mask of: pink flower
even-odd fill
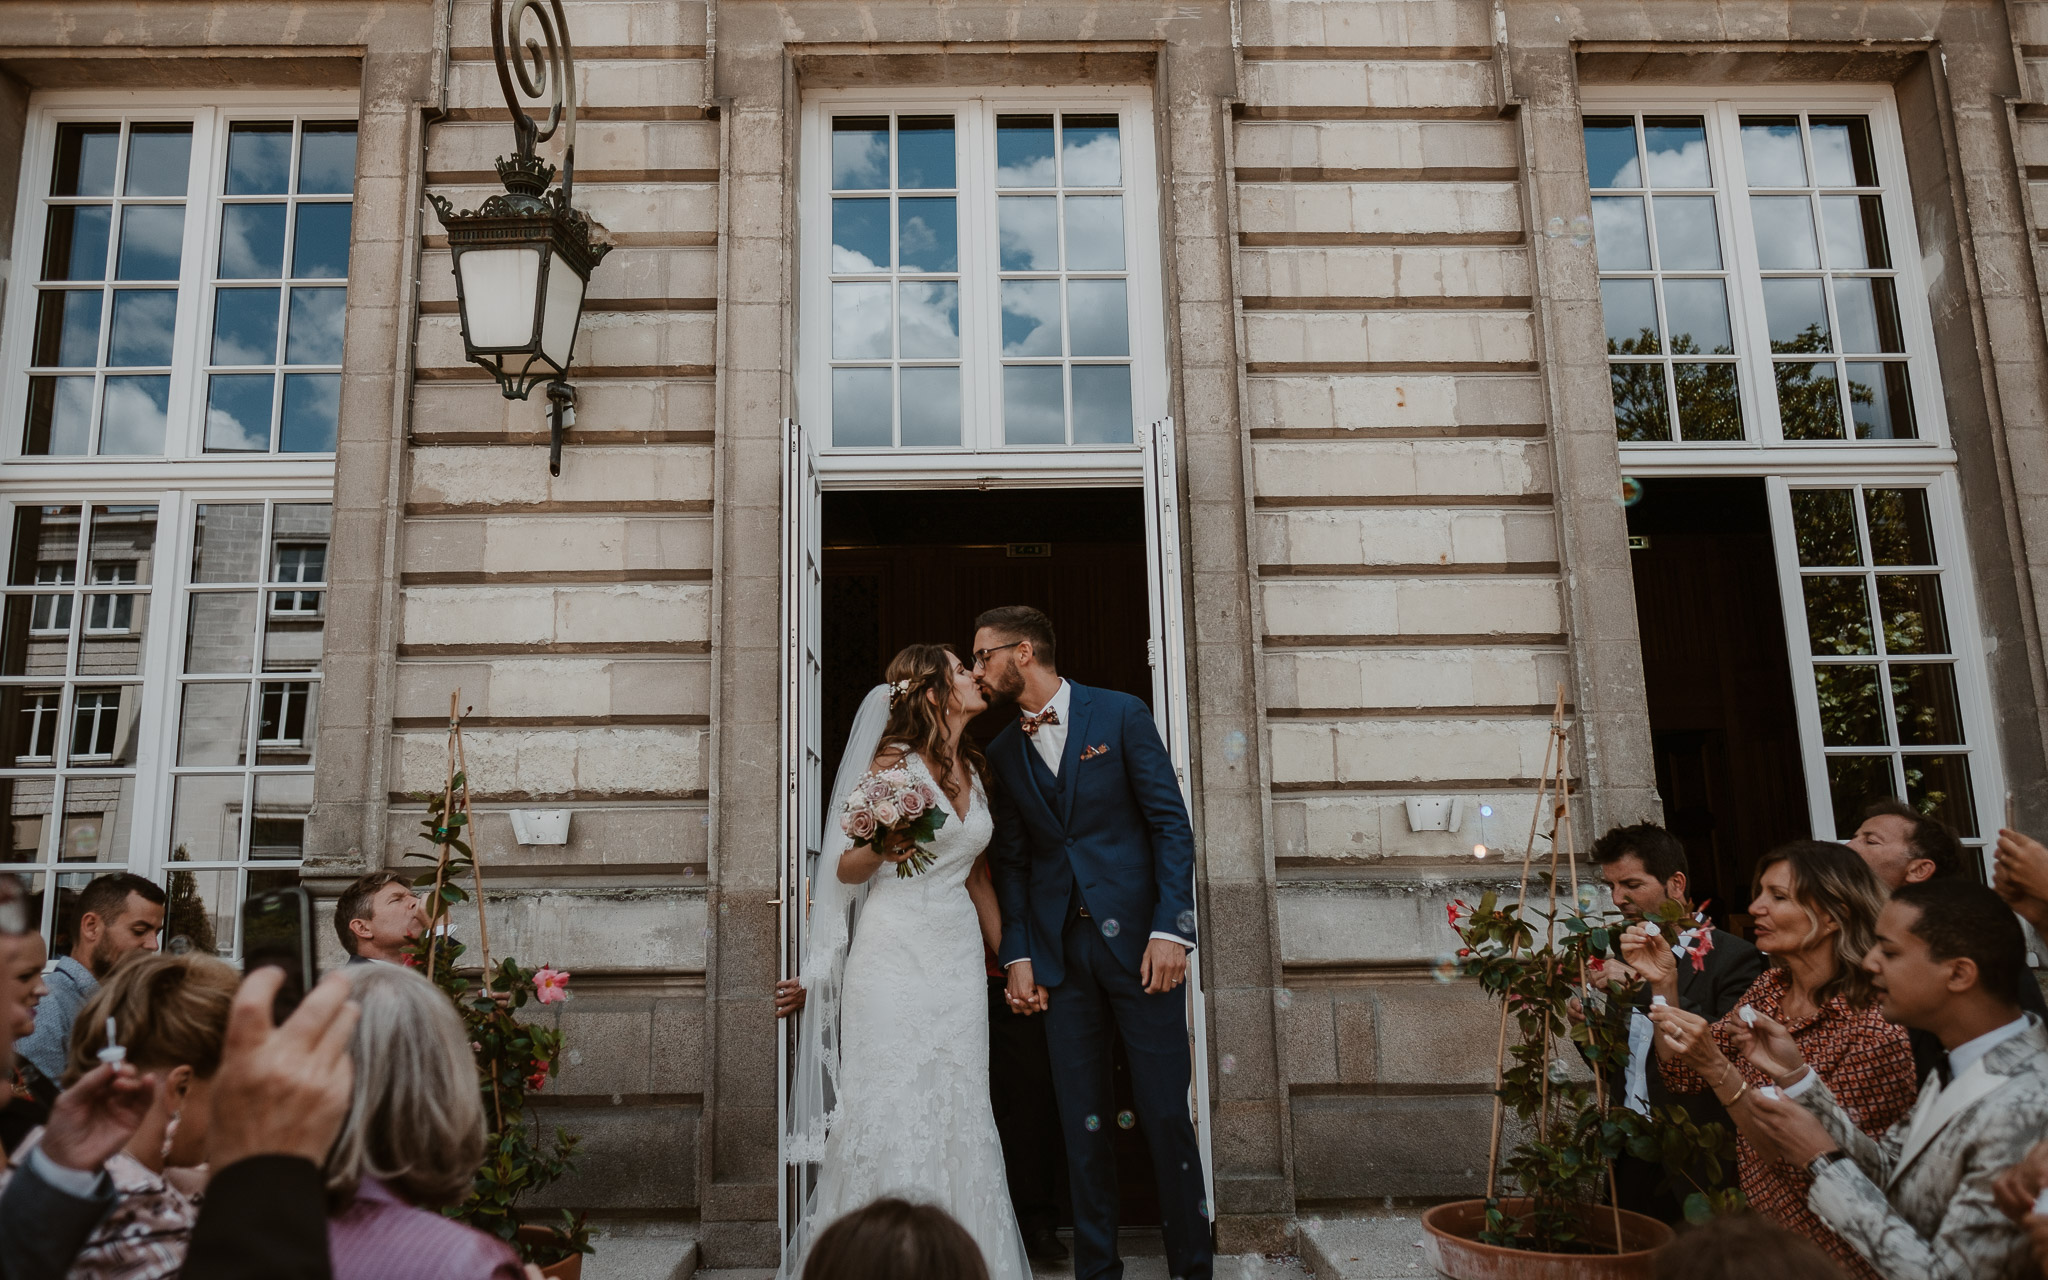
[[[550,967],[544,966],[535,972],[534,984],[538,1001],[544,1005],[564,1001],[568,995],[566,989],[571,976],[570,972],[554,970]]]
[[[526,1089],[537,1092],[542,1089],[548,1080],[550,1067],[546,1064],[541,1064],[526,1081]]]
[[[1449,925],[1455,929],[1462,914],[1468,909],[1462,899],[1457,899],[1447,905],[1447,917]]]
[[[883,799],[877,801],[873,808],[874,820],[883,827],[893,827],[902,815],[893,799]]]
[[[921,793],[921,789],[913,789],[902,797],[901,804],[903,817],[907,819],[916,819],[929,807],[926,799]]]
[[[884,775],[877,775],[869,778],[864,785],[865,794],[869,800],[878,802],[887,798],[891,795],[893,789]]]
[[[1702,925],[1698,931],[1691,949],[1691,963],[1696,972],[1703,972],[1706,956],[1714,947],[1712,936],[1713,930],[1711,925]]]
[[[875,813],[869,809],[862,809],[848,815],[849,824],[848,833],[857,841],[867,841],[875,835],[878,825]]]

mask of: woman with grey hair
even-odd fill
[[[330,1203],[329,1244],[334,1280],[519,1280],[525,1273],[509,1244],[434,1211],[464,1198],[483,1159],[484,1119],[475,1062],[459,1016],[446,997],[420,974],[395,965],[364,965],[347,969],[361,1013],[350,1047],[355,1071],[351,1109],[326,1161],[325,1174]]]

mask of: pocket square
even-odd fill
[[[1079,759],[1085,761],[1108,753],[1109,749],[1107,743],[1085,748],[1081,753]]]

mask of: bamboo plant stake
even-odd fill
[[[476,828],[471,807],[471,789],[467,774],[466,757],[460,723],[460,715],[451,715],[457,768],[463,779],[462,796],[462,809],[465,819],[465,829],[470,835],[470,859],[475,887],[476,907],[479,919],[480,946],[485,985],[488,987],[491,964],[480,852],[475,835]]]
[[[449,825],[457,758],[456,746],[459,729],[459,702],[460,692],[459,687],[450,694],[448,760],[444,786],[444,801],[440,816],[437,846],[437,863],[428,921],[429,945],[426,975],[432,981],[435,971],[441,918],[446,914],[442,894],[448,862],[451,834]]]

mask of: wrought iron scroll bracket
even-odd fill
[[[574,141],[578,97],[573,51],[561,0],[513,0],[508,23],[505,0],[492,0],[492,40],[496,69],[515,132],[518,157],[510,164],[531,170],[540,167],[534,149],[560,132],[563,139],[563,203],[573,197]],[[523,103],[523,99],[546,103],[546,126],[538,124]],[[518,34],[529,12],[538,28],[539,38],[528,37],[520,47]],[[499,161],[501,174],[509,162]]]

